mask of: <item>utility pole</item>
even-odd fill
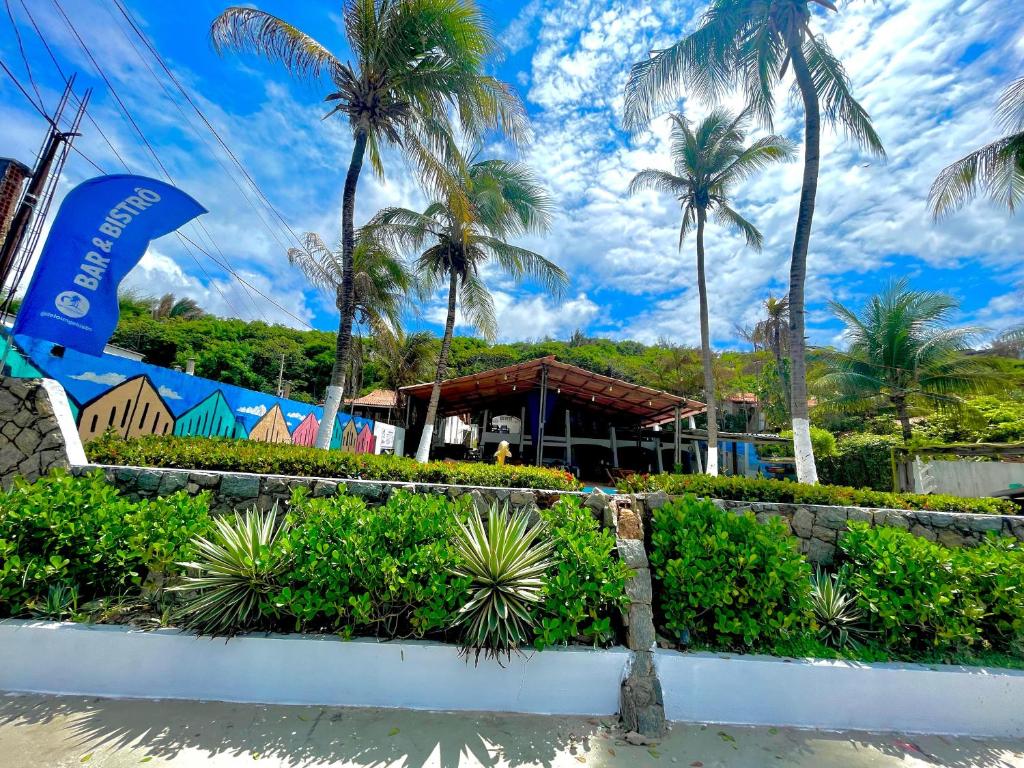
[[[50,173],[56,158],[58,162],[55,176],[59,176],[69,148],[74,137],[79,135],[77,129],[87,106],[92,91],[87,91],[79,103],[70,131],[60,131],[59,122],[73,92],[74,76],[67,83],[54,117],[49,119],[50,128],[17,211],[0,248],[0,289],[7,284],[13,273],[27,233],[31,226],[36,237],[42,224],[40,217],[45,215],[57,180]],[[8,299],[12,297],[22,275],[17,275],[17,279],[10,288]],[[28,248],[34,248],[35,237],[30,237]],[[27,265],[29,254],[22,253],[22,261]],[[33,224],[33,214],[37,220]]]
[[[279,374],[277,388],[277,397],[283,397],[284,391],[284,385],[283,378],[285,362],[285,354],[282,352],[280,361]]]

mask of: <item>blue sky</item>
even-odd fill
[[[1001,88],[1024,71],[1024,8],[983,0],[882,0],[839,3],[841,12],[814,18],[851,73],[856,93],[872,115],[889,155],[884,163],[864,157],[839,134],[826,134],[809,270],[809,333],[813,343],[837,343],[839,327],[826,308],[829,298],[856,305],[892,277],[908,275],[915,287],[950,291],[962,301],[961,321],[999,329],[1024,321],[1024,216],[1012,217],[981,200],[942,224],[932,224],[924,207],[928,186],[941,167],[998,134],[991,114]],[[676,250],[678,212],[673,201],[650,194],[626,197],[627,181],[642,167],[668,167],[665,120],[635,138],[621,130],[622,91],[629,64],[691,29],[704,3],[677,1],[550,0],[518,2],[482,1],[506,50],[496,72],[519,89],[532,118],[536,140],[522,155],[543,177],[560,207],[551,233],[522,241],[564,266],[573,282],[561,302],[489,272],[503,339],[566,338],[576,327],[594,335],[695,344],[699,340],[692,246]],[[283,255],[291,236],[254,194],[223,151],[127,27],[114,5],[102,0],[60,0],[175,182],[209,208],[202,231],[187,227],[187,234],[228,259],[236,271],[287,309],[287,313],[253,296],[204,255],[195,261],[172,236],[157,241],[126,283],[147,292],[190,295],[214,313],[335,329],[333,301],[309,288]],[[352,143],[342,120],[321,121],[326,83],[293,83],[279,66],[251,57],[217,57],[208,41],[208,24],[224,6],[219,2],[157,3],[126,2],[166,61],[294,232],[316,231],[332,242],[339,233],[340,190]],[[770,169],[737,193],[737,208],[765,232],[765,249],[754,254],[735,237],[711,227],[707,248],[713,337],[717,347],[737,346],[735,324],[752,325],[765,296],[784,293],[802,166],[794,163]],[[50,0],[28,0],[28,7],[65,70],[79,72],[79,85],[96,87],[91,113],[133,173],[162,175]],[[7,79],[0,81],[1,154],[31,162],[45,126]],[[399,158],[389,155],[385,181],[364,173],[359,190],[357,224],[385,205],[424,206],[416,185]],[[338,2],[267,0],[258,6],[288,19],[345,56]],[[19,0],[10,1],[34,77],[48,107],[58,100],[60,81]],[[124,172],[124,165],[88,122],[77,146],[107,172]],[[11,24],[0,16],[0,48],[4,61],[27,83]],[[794,100],[784,98],[775,130],[799,141],[803,117]],[[78,155],[70,158],[59,195],[97,171]],[[439,329],[444,307],[439,297],[423,306],[409,324]],[[697,118],[709,107],[684,97],[678,107]],[[493,144],[487,151],[506,156],[510,148]]]

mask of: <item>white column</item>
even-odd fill
[[[609,427],[610,443],[612,454],[612,464],[614,468],[619,468],[619,462],[617,448],[617,439],[615,426],[613,425]]]

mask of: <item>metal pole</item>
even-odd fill
[[[547,383],[548,373],[548,365],[543,365],[541,372],[541,381],[540,400],[538,408],[538,444],[536,448],[535,466],[542,466],[543,456],[546,414]]]
[[[702,474],[704,473],[702,456],[700,448],[699,441],[695,439],[693,443],[698,473]],[[690,415],[689,420],[689,426],[690,430],[695,431],[696,429],[696,425],[694,417]]]
[[[15,256],[19,248],[44,185],[49,175],[50,168],[58,150],[67,136],[52,127],[45,148],[34,170],[18,210],[12,220],[9,230],[0,250],[0,286],[6,285],[11,272]]]
[[[678,468],[681,464],[681,408],[677,405],[674,409],[674,463],[673,472],[678,471]]]

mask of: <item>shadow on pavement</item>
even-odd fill
[[[581,718],[473,713],[442,713],[304,706],[270,706],[208,702],[119,700],[27,695],[0,697],[0,734],[20,736],[21,751],[41,758],[33,744],[66,751],[65,759],[122,752],[189,764],[198,759],[226,756],[290,766],[312,766],[336,763],[377,768],[384,766],[462,768],[468,766],[630,766],[758,766],[840,766],[852,768],[883,766],[943,766],[947,768],[1016,768],[1024,765],[1023,746],[978,740],[851,733],[829,733],[788,729],[706,725],[676,725],[661,744],[637,747],[624,744],[613,718]],[[24,766],[52,764],[20,754]]]

